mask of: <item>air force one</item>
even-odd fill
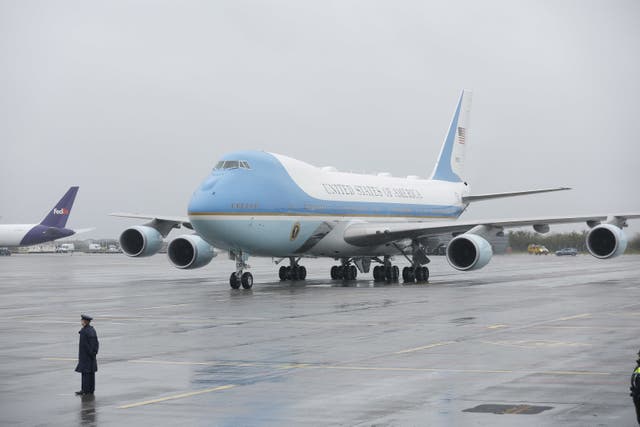
[[[401,178],[382,173],[371,175],[340,172],[331,167],[319,168],[283,155],[256,151],[239,151],[224,156],[193,194],[188,207],[188,218],[118,213],[111,215],[150,220],[146,223],[126,229],[118,238],[123,252],[130,257],[149,257],[159,251],[165,238],[173,228],[185,227],[196,232],[175,238],[168,244],[168,257],[175,266],[182,269],[205,267],[216,255],[215,248],[227,251],[235,263],[235,270],[230,277],[231,288],[252,288],[253,280],[247,261],[250,255],[288,259],[290,264],[279,268],[279,280],[304,280],[307,273],[300,261],[306,257],[329,257],[339,262],[329,271],[333,280],[355,280],[358,273],[369,273],[372,264],[374,281],[398,281],[400,274],[405,282],[426,282],[429,277],[427,250],[430,237],[448,232],[454,236],[446,248],[446,258],[453,268],[463,271],[480,269],[490,261],[493,253],[488,238],[502,233],[505,228],[531,226],[538,232],[547,233],[550,224],[586,222],[590,229],[586,238],[587,250],[596,258],[604,259],[618,256],[625,251],[627,240],[622,230],[628,218],[639,218],[640,214],[592,215],[585,216],[457,221],[470,204],[478,201],[556,191],[568,190],[564,187],[502,193],[472,195],[463,173],[472,92],[464,90],[460,97],[434,169],[429,180],[413,176]],[[391,261],[395,257],[404,257],[411,263],[401,271]]]
[[[69,216],[79,187],[75,186],[70,188],[39,224],[6,224],[0,225],[0,247],[8,246],[11,247],[35,245],[71,236],[79,232],[89,231],[89,229],[85,230],[75,230],[65,228]]]

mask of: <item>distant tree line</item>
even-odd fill
[[[586,252],[586,239],[587,231],[577,232],[563,233],[541,234],[528,231],[519,230],[517,231],[510,231],[508,235],[509,239],[509,245],[514,252],[526,252],[529,244],[536,244],[543,245],[552,252],[563,248],[570,247],[576,248],[580,252]],[[626,253],[640,253],[640,232],[629,239]]]

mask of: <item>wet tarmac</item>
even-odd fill
[[[147,259],[129,259],[121,255],[17,255],[0,258],[0,425],[288,425],[472,425],[493,426],[508,425],[635,426],[635,415],[627,387],[640,343],[640,256],[626,256],[602,262],[586,255],[571,257],[513,255],[496,257],[483,271],[455,273],[441,256],[432,260],[430,285],[374,285],[369,276],[347,286],[327,279],[330,260],[309,260],[307,282],[276,282],[277,270],[268,260],[251,260],[256,284],[251,291],[229,289],[227,282],[233,264],[222,255],[209,266],[195,271],[179,271],[170,266],[163,254]],[[75,369],[80,312],[91,313],[101,342],[95,398],[74,397],[81,380]]]

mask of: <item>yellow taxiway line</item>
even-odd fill
[[[394,352],[394,354],[405,354],[414,352],[428,349],[437,347],[442,346],[450,345],[455,343],[455,341],[449,341],[445,342],[440,342],[432,344],[414,348]]]
[[[234,362],[225,362],[209,361],[205,362],[185,361],[170,361],[137,359],[139,360],[128,360],[127,363],[169,365],[200,366],[204,365],[211,366],[260,367],[266,368],[300,370],[313,369],[367,371],[414,372],[426,372],[487,374],[530,374],[553,375],[600,376],[612,375],[608,372],[594,371],[576,371],[566,370],[550,371],[511,369],[466,369],[444,368],[400,367],[378,366],[336,365],[328,365],[313,363],[299,363],[281,364]],[[62,358],[48,357],[40,360],[57,361],[75,361],[78,359],[72,358]],[[445,343],[437,343],[441,346]]]
[[[268,368],[288,370],[292,372],[306,370],[333,370],[356,371],[434,373],[465,374],[504,374],[564,376],[607,376],[612,374],[608,372],[588,371],[542,371],[515,369],[450,369],[446,368],[370,366],[330,365],[303,363],[283,364],[251,363],[243,362],[239,363],[210,361],[201,362],[191,361],[171,361],[138,359],[126,361],[130,363],[168,365],[199,366],[205,365],[236,366],[240,367],[257,366]],[[221,386],[181,393],[168,396],[120,405],[117,409],[129,409],[173,400],[182,399],[204,394],[227,390],[236,387],[236,384],[227,384]],[[400,354],[450,344],[455,342],[442,342],[399,352]],[[76,358],[47,357],[40,360],[53,361],[76,361]]]
[[[228,384],[226,385],[220,386],[206,389],[198,390],[191,392],[182,393],[165,397],[143,401],[133,403],[124,405],[117,407],[120,409],[127,409],[158,403],[167,401],[180,399],[213,392],[227,390],[237,386],[233,384]]]

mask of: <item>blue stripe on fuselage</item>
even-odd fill
[[[256,151],[241,151],[225,155],[221,160],[245,160],[250,164],[251,169],[214,170],[195,192],[189,204],[189,214],[196,216],[200,214],[252,214],[259,215],[272,214],[281,215],[374,216],[454,218],[459,216],[463,210],[461,206],[448,205],[400,204],[395,203],[334,201],[318,199],[310,196],[297,185],[280,162],[272,154]]]

